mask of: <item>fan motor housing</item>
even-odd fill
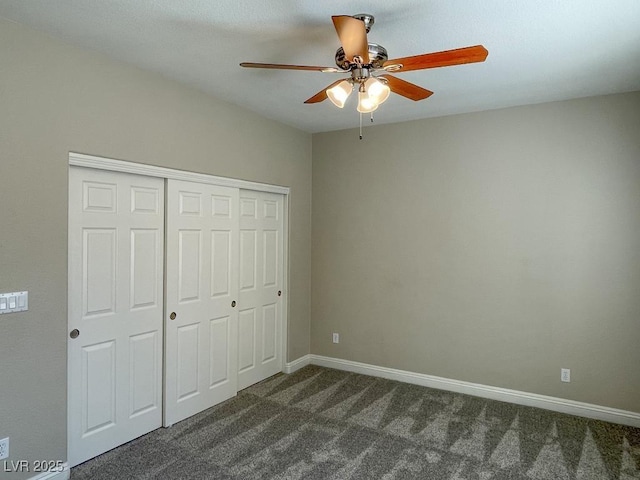
[[[383,64],[388,60],[388,55],[386,49],[380,45],[373,43],[368,43],[369,65],[374,68],[382,68]],[[336,65],[343,70],[349,71],[356,65],[347,59],[342,46],[336,52],[335,57]]]

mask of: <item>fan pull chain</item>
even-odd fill
[[[363,139],[362,128],[362,113],[359,113],[360,125],[360,130],[359,139],[361,140]]]
[[[374,123],[374,116],[372,111],[370,114],[371,115],[370,118],[371,123]]]

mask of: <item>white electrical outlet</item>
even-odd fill
[[[0,440],[0,460],[5,459],[9,457],[9,437],[5,438]]]
[[[339,333],[333,333],[332,336],[333,343],[338,344],[339,342]]]
[[[564,382],[568,383],[571,381],[570,378],[570,369],[562,368],[561,369],[561,381]]]

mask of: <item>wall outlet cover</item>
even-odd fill
[[[561,381],[564,382],[568,383],[571,381],[570,378],[570,369],[562,368],[561,369]]]

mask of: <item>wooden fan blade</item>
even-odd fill
[[[278,64],[262,63],[258,63],[244,62],[239,64],[241,67],[250,68],[273,69],[300,70],[312,71],[329,72],[338,72],[339,70],[334,67],[310,66],[298,65]]]
[[[403,67],[396,71],[402,72],[416,70],[440,67],[479,62],[483,62],[487,58],[488,52],[481,44],[474,46],[451,50],[431,53],[414,56],[388,60],[384,62],[383,67],[391,65],[401,64]]]
[[[365,22],[350,16],[342,15],[340,16],[332,16],[333,22],[345,54],[347,60],[352,61],[354,56],[361,56],[364,64],[369,63],[368,44]]]
[[[426,99],[433,94],[433,92],[414,84],[388,74],[379,75],[388,81],[388,85],[392,92],[400,95],[415,101]]]
[[[304,102],[306,104],[319,103],[323,101],[328,98],[326,91],[331,88],[342,82],[345,79],[339,79],[316,94],[308,99]]]

